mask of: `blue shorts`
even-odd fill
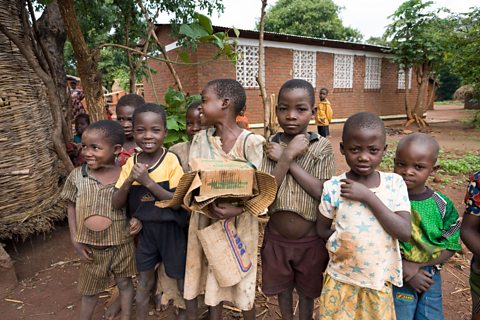
[[[187,238],[187,230],[179,225],[175,222],[144,222],[143,227],[138,238],[138,244],[136,252],[136,256],[137,268],[139,272],[153,270],[158,263],[163,263],[165,268],[166,274],[173,279],[183,279],[185,274]]]

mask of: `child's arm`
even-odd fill
[[[115,189],[115,190],[112,197],[112,205],[114,209],[120,209],[124,207],[126,205],[130,188],[134,180],[133,180],[131,173],[126,180],[124,182],[119,189]]]
[[[131,174],[133,180],[138,182],[147,188],[153,195],[157,200],[169,200],[173,198],[173,193],[165,189],[159,185],[149,176],[148,171],[148,164],[136,163],[133,168]]]
[[[406,242],[410,240],[411,236],[412,226],[411,228],[410,213],[407,211],[392,211],[370,190],[364,185],[349,179],[342,179],[343,184],[341,186],[341,196],[349,199],[366,203],[387,233],[401,241],[405,241]]]
[[[272,142],[268,143],[266,150],[267,156],[270,159],[277,162],[274,169],[273,168],[272,174],[276,179],[278,189],[279,188],[288,172],[290,168],[294,161],[298,156],[306,151],[308,147],[308,140],[304,134],[299,134],[292,139],[283,152],[281,146],[277,143]]]
[[[479,233],[480,227],[480,217],[472,214],[466,213],[463,217],[461,230],[460,234],[462,240],[468,248],[475,256],[480,257],[480,231]]]
[[[335,231],[331,228],[332,222],[333,220],[328,218],[324,216],[320,213],[319,212],[317,216],[316,227],[317,233],[320,238],[326,242],[334,232]]]
[[[404,259],[402,260],[403,270],[403,276],[406,282],[414,289],[418,292],[424,292],[428,290],[433,283],[432,276],[430,273],[420,268],[427,266],[432,266],[444,263],[447,260],[455,253],[455,251],[449,250],[443,250],[440,254],[438,258],[424,263],[419,263],[408,261]]]
[[[92,259],[89,254],[90,254],[90,250],[89,250],[88,246],[85,245],[76,241],[77,228],[76,217],[76,211],[75,204],[71,202],[69,202],[67,207],[68,225],[69,223],[70,236],[72,243],[75,249],[80,256],[85,259],[91,261]]]

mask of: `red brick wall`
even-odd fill
[[[329,91],[328,99],[331,101],[335,119],[345,118],[358,111],[370,111],[382,115],[404,115],[405,90],[397,90],[397,66],[386,58],[382,58],[381,89],[377,90],[364,90],[365,66],[365,56],[354,56],[354,80],[352,89],[333,89],[334,54],[318,52],[317,55],[316,94],[316,101],[318,101],[318,92],[321,87],[327,87]],[[186,92],[192,94],[200,93],[202,89],[208,81],[219,78],[236,78],[235,66],[230,61],[217,60],[204,64],[186,66],[176,65],[175,68],[180,77]],[[272,48],[268,47],[265,51],[265,67],[267,94],[278,94],[278,90],[285,81],[291,79],[293,72],[293,53],[291,49]],[[153,82],[161,103],[163,103],[163,96],[168,86],[174,84],[173,78],[164,63],[150,60],[150,66],[157,70],[157,74],[153,74]],[[246,89],[247,101],[247,115],[251,123],[263,123],[263,108],[259,88],[255,89]],[[200,45],[195,53],[191,54],[192,62],[210,60],[214,55],[216,50],[212,46]],[[146,101],[155,101],[151,81],[147,80],[144,87]],[[159,32],[159,38],[164,44],[169,44],[174,41],[165,29]],[[409,103],[414,104],[417,92],[414,79],[416,75],[411,75],[414,83],[409,91]],[[176,59],[176,49],[168,54],[171,59]]]

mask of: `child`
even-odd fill
[[[178,143],[172,146],[169,150],[178,156],[184,172],[189,172],[189,153],[192,139],[195,134],[201,130],[205,128],[201,123],[199,107],[202,101],[193,101],[188,107],[186,111],[186,131],[189,141],[185,142]]]
[[[75,131],[76,133],[73,138],[73,142],[77,144],[81,144],[81,138],[83,133],[90,124],[90,118],[88,114],[79,114],[75,119]]]
[[[406,184],[398,174],[376,171],[387,147],[385,128],[381,119],[373,113],[359,112],[348,118],[344,126],[340,146],[340,150],[351,170],[325,182],[317,222],[317,230],[322,238],[326,240],[330,258],[320,299],[320,319],[395,319],[395,315],[391,284],[402,286],[402,262],[397,239],[407,241],[411,238],[410,206]],[[334,229],[330,229],[334,220]]]
[[[112,197],[114,190],[114,184],[118,178],[121,170],[115,163],[115,155],[121,150],[124,139],[123,130],[117,122],[103,120],[92,124],[85,131],[82,136],[82,143],[86,164],[74,169],[66,180],[61,197],[69,201],[68,206],[68,219],[72,243],[82,259],[79,282],[79,289],[82,296],[82,302],[80,314],[80,319],[91,319],[98,299],[98,294],[110,286],[110,276],[113,275],[119,289],[122,309],[121,318],[125,320],[130,318],[133,293],[132,276],[136,274],[133,237],[130,233],[129,226],[124,210],[112,208]]]
[[[471,176],[469,182],[465,198],[466,209],[463,218],[461,230],[461,237],[466,246],[472,251],[473,255],[470,274],[470,282],[472,301],[472,319],[480,319],[480,237],[480,171],[478,171]]]
[[[315,117],[318,133],[323,137],[329,136],[329,125],[333,118],[333,112],[329,100],[326,98],[328,94],[328,88],[321,88],[319,94],[320,102],[317,108],[316,119]]]
[[[125,134],[126,140],[123,146],[122,151],[117,157],[117,161],[120,166],[124,165],[129,157],[134,153],[136,145],[134,140],[133,133],[133,128],[132,117],[135,110],[137,108],[145,103],[144,98],[136,94],[126,94],[120,98],[116,106],[116,118],[118,122],[122,125]]]
[[[222,301],[228,301],[242,311],[245,319],[255,319],[254,301],[255,297],[258,236],[258,223],[257,218],[250,214],[243,214],[243,208],[225,202],[210,204],[209,211],[220,219],[236,217],[236,226],[238,234],[244,243],[252,264],[250,271],[239,283],[231,287],[220,287],[217,282],[211,269],[208,265],[196,232],[214,222],[200,212],[192,212],[189,227],[187,258],[188,267],[185,277],[185,291],[184,295],[187,305],[187,311],[189,319],[197,319],[197,297],[201,294],[205,293],[205,304],[210,306],[210,319],[222,319]],[[258,167],[262,162],[264,138],[239,127],[235,121],[236,117],[245,105],[246,97],[244,89],[237,81],[228,79],[218,79],[209,82],[202,92],[202,103],[200,107],[200,116],[204,125],[214,127],[198,132],[193,138],[190,151],[190,159],[203,158],[224,159],[244,161]]]
[[[136,109],[132,117],[135,143],[143,150],[129,158],[126,164],[122,167],[122,171],[116,185],[116,189],[113,196],[113,206],[120,209],[126,205],[128,213],[141,220],[143,227],[139,235],[136,256],[137,266],[139,273],[139,281],[136,297],[137,319],[143,319],[147,318],[150,291],[155,283],[155,266],[159,263],[163,263],[167,276],[176,279],[179,289],[183,288],[183,281],[185,270],[186,235],[184,229],[187,222],[187,215],[168,208],[162,209],[155,206],[155,201],[171,199],[183,172],[176,156],[166,150],[163,146],[163,141],[167,132],[166,127],[166,115],[164,110],[156,104],[147,103]]]
[[[283,319],[293,319],[292,295],[294,287],[299,295],[299,319],[312,319],[314,299],[320,296],[323,280],[322,274],[328,262],[328,254],[325,248],[325,242],[318,237],[315,227],[316,214],[323,187],[323,182],[331,178],[335,170],[333,151],[329,141],[315,133],[307,132],[309,121],[315,116],[314,89],[308,81],[295,79],[285,82],[279,91],[276,112],[278,121],[284,132],[271,137],[266,149],[266,157],[264,157],[261,170],[272,174],[276,177],[278,189],[276,200],[269,208],[270,219],[265,229],[264,242],[261,250],[262,264],[262,291],[267,295],[277,295]]]
[[[438,144],[433,137],[422,133],[414,133],[402,138],[397,147],[394,166],[394,172],[402,176],[407,186],[412,214],[412,236],[409,242],[399,242],[403,255],[403,278],[406,283],[401,287],[393,286],[393,293],[396,315],[398,319],[444,319],[442,307],[442,295],[440,269],[442,264],[458,250],[462,250],[459,240],[459,231],[460,225],[457,212],[452,202],[444,195],[425,186],[428,178],[438,167],[436,164],[439,150]]]
[[[247,116],[245,115],[246,109],[246,105],[236,117],[236,121],[239,127],[245,129],[250,129],[249,124],[249,120]]]

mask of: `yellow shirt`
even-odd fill
[[[324,101],[320,101],[317,108],[316,118],[316,122],[317,126],[328,126],[332,120],[333,118],[333,113],[330,102],[326,99]]]

